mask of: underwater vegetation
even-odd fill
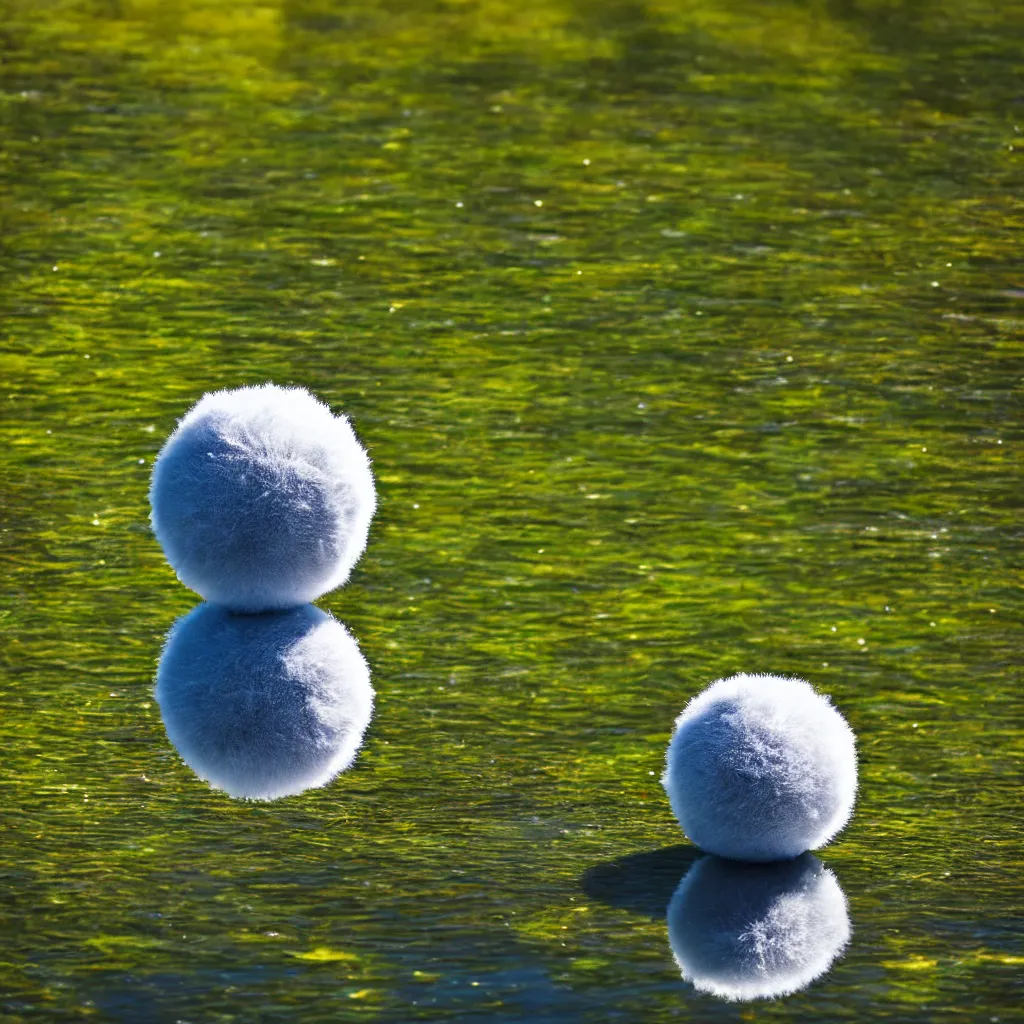
[[[0,1014],[14,1024],[248,1019],[410,1022],[727,1021],[947,1024],[1019,1017],[1024,867],[1020,840],[1021,546],[1020,4],[988,0],[437,0],[0,0],[0,738],[4,744],[0,921]],[[298,383],[349,417],[373,458],[378,500],[368,555],[319,604],[352,632],[373,671],[375,714],[356,760],[333,784],[270,803],[234,800],[198,781],[168,741],[151,683],[168,626],[200,600],[177,581],[147,523],[151,464],[181,416],[205,390]],[[660,782],[674,718],[707,683],[746,670],[801,675],[830,696],[859,736],[857,813],[822,855],[845,889],[855,936],[826,976],[783,999],[740,1008],[682,982],[666,938],[666,905],[698,849],[682,846],[658,891],[606,903],[580,884],[592,868],[686,842]]]

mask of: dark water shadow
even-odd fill
[[[641,914],[652,919],[663,919],[669,903],[683,876],[702,855],[701,851],[689,844],[679,844],[652,851],[632,854],[590,867],[581,877],[581,887],[589,897],[607,905]]]

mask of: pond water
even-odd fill
[[[990,1021],[1020,1019],[1024,906],[1020,820],[1022,614],[1020,238],[1022,5],[991,0],[238,0],[0,0],[0,558],[0,782],[0,1020],[34,1022],[873,1020]],[[373,456],[382,504],[352,582],[320,601],[360,639],[379,698],[358,762],[331,786],[269,804],[236,802],[200,783],[169,746],[151,690],[164,634],[198,599],[176,581],[147,525],[152,460],[177,419],[204,390],[271,380],[303,384],[349,415]],[[862,784],[853,822],[820,856],[848,898],[852,940],[827,976],[777,1002],[725,1003],[683,982],[669,946],[665,907],[698,854],[682,837],[658,781],[674,716],[708,681],[740,670],[800,674],[830,694],[858,734]]]

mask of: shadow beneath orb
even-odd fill
[[[679,844],[653,851],[632,854],[589,868],[581,877],[581,886],[586,894],[596,901],[621,909],[626,909],[653,919],[663,918],[670,900],[678,887],[681,876],[703,855],[700,850],[690,844]]]

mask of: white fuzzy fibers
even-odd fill
[[[676,722],[662,781],[684,833],[700,848],[720,856],[749,861],[767,861],[791,858],[827,843],[847,822],[854,806],[857,783],[857,763],[854,733],[827,697],[818,693],[804,680],[777,676],[741,674],[715,682],[691,700]]]
[[[377,499],[369,459],[345,416],[336,416],[305,389],[265,385],[207,393],[182,419],[155,461],[150,491],[152,527],[179,579],[206,599],[242,612],[292,607],[315,599],[344,582],[365,547]]]
[[[372,715],[374,693],[368,667],[354,639],[339,621],[312,605],[261,615],[239,615],[205,603],[177,621],[170,631],[158,668],[155,694],[169,738],[194,773],[236,799],[271,800],[324,785],[353,762]]]
[[[833,873],[809,852],[794,860],[770,864],[746,864],[710,856],[699,859],[686,875],[669,904],[667,915],[670,946],[683,976],[699,990],[730,1000],[778,997],[800,990],[826,971],[848,942],[851,930],[845,897]]]

